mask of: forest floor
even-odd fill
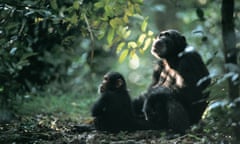
[[[112,133],[100,132],[95,130],[89,131],[82,131],[82,132],[74,130],[74,126],[81,124],[87,124],[91,120],[90,118],[82,121],[80,123],[74,120],[67,119],[63,119],[57,116],[50,114],[39,114],[32,116],[18,116],[17,119],[9,123],[0,124],[0,144],[17,144],[21,143],[26,144],[30,143],[39,144],[45,144],[52,143],[63,144],[67,143],[80,144],[172,144],[185,143],[183,144],[202,143],[206,143],[206,139],[203,135],[199,133],[192,134],[188,133],[184,135],[171,134],[167,132],[159,131],[151,131],[153,130],[144,131],[128,132]]]

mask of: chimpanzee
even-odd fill
[[[174,132],[180,133],[184,133],[189,126],[190,126],[190,122],[188,113],[180,102],[176,100],[176,97],[179,97],[178,90],[184,87],[184,82],[182,77],[175,70],[171,69],[166,60],[161,60],[155,65],[153,75],[153,81],[149,88],[146,92],[142,94],[132,102],[134,111],[140,119],[143,117],[147,120],[153,125],[153,129],[170,129]]]
[[[152,47],[151,52],[158,60],[154,68],[152,78],[152,82],[147,91],[147,92],[141,95],[132,102],[135,113],[138,114],[138,117],[144,117],[154,124],[158,128],[163,128],[172,129],[179,132],[183,132],[189,126],[196,123],[200,120],[203,113],[207,105],[207,98],[210,92],[203,92],[210,83],[210,78],[208,78],[209,73],[200,56],[196,51],[189,51],[185,37],[175,30],[167,30],[160,33],[159,35],[153,43]]]
[[[211,80],[208,77],[209,73],[200,56],[196,51],[190,50],[187,44],[185,37],[175,30],[170,30],[172,29],[161,32],[154,41],[152,46],[151,53],[160,61],[157,65],[158,68],[154,70],[153,75],[153,82],[149,88],[164,87],[168,87],[178,94],[175,95],[175,99],[182,104],[189,115],[190,123],[192,124],[196,123],[200,120],[203,113],[207,105],[207,99],[209,92],[205,93],[203,92],[210,83]]]
[[[170,129],[176,132],[180,133],[184,133],[186,129],[190,127],[189,117],[187,112],[182,105],[182,104],[177,101],[176,100],[174,96],[178,93],[174,93],[170,88],[164,87],[157,87],[150,90],[149,90],[144,101],[143,106],[143,111],[145,118],[153,124],[154,129]]]
[[[137,120],[133,112],[132,106],[131,99],[127,90],[126,83],[124,78],[120,73],[116,72],[110,72],[105,75],[103,80],[99,88],[99,93],[100,91],[101,96],[98,100],[94,105],[92,109],[92,115],[94,118],[94,125],[97,130],[113,132],[118,132],[122,130],[132,131],[133,130],[137,130],[150,129],[151,127],[150,122],[148,125],[148,122],[144,120]]]

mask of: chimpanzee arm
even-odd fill
[[[199,80],[203,78],[208,76],[209,74],[209,73],[199,54],[195,52],[190,52],[186,53],[180,58],[179,65],[177,70],[183,78],[187,86],[194,86],[198,87],[200,91],[204,90],[210,83],[210,79],[207,80],[203,82],[199,85],[197,85]]]

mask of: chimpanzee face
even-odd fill
[[[126,89],[126,83],[123,77],[120,73],[114,72],[110,72],[106,74],[105,74],[103,78],[102,82],[99,87],[99,92],[102,93],[106,92],[107,91],[114,91],[120,89]]]
[[[156,38],[153,43],[152,46],[151,52],[155,57],[160,58],[167,58],[171,56],[177,56],[178,54],[179,53],[183,51],[187,45],[186,42],[185,37],[181,35],[178,31],[174,30],[168,30],[161,32]]]

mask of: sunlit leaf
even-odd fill
[[[145,35],[144,33],[140,35],[138,39],[137,43],[140,47],[142,45],[146,37],[146,33]]]
[[[126,31],[126,32],[123,36],[124,39],[127,39],[131,34],[131,30],[130,30]]]
[[[135,50],[131,50],[129,53],[129,57],[132,58],[135,53]]]
[[[107,36],[107,40],[108,44],[111,44],[114,37],[114,32],[115,34],[114,29],[110,29]]]
[[[153,31],[148,30],[150,31],[148,31],[148,36],[153,36],[154,35]]]
[[[128,48],[135,48],[133,49],[137,48],[137,46],[136,42],[132,41],[131,41],[129,42],[128,43]]]
[[[36,23],[38,23],[44,20],[43,18],[37,17],[34,19],[35,24]]]
[[[120,63],[124,61],[126,58],[129,52],[129,50],[128,49],[124,49],[120,55],[119,58],[119,60],[118,60]]]
[[[147,27],[148,24],[147,19],[145,19],[142,24],[141,27],[141,31],[144,32],[146,31]]]
[[[122,42],[117,46],[116,53],[120,53],[120,52],[122,49],[126,44],[125,42]]]
[[[151,38],[147,38],[145,42],[143,49],[142,47],[143,51],[146,51],[148,49],[151,44],[152,40]]]

